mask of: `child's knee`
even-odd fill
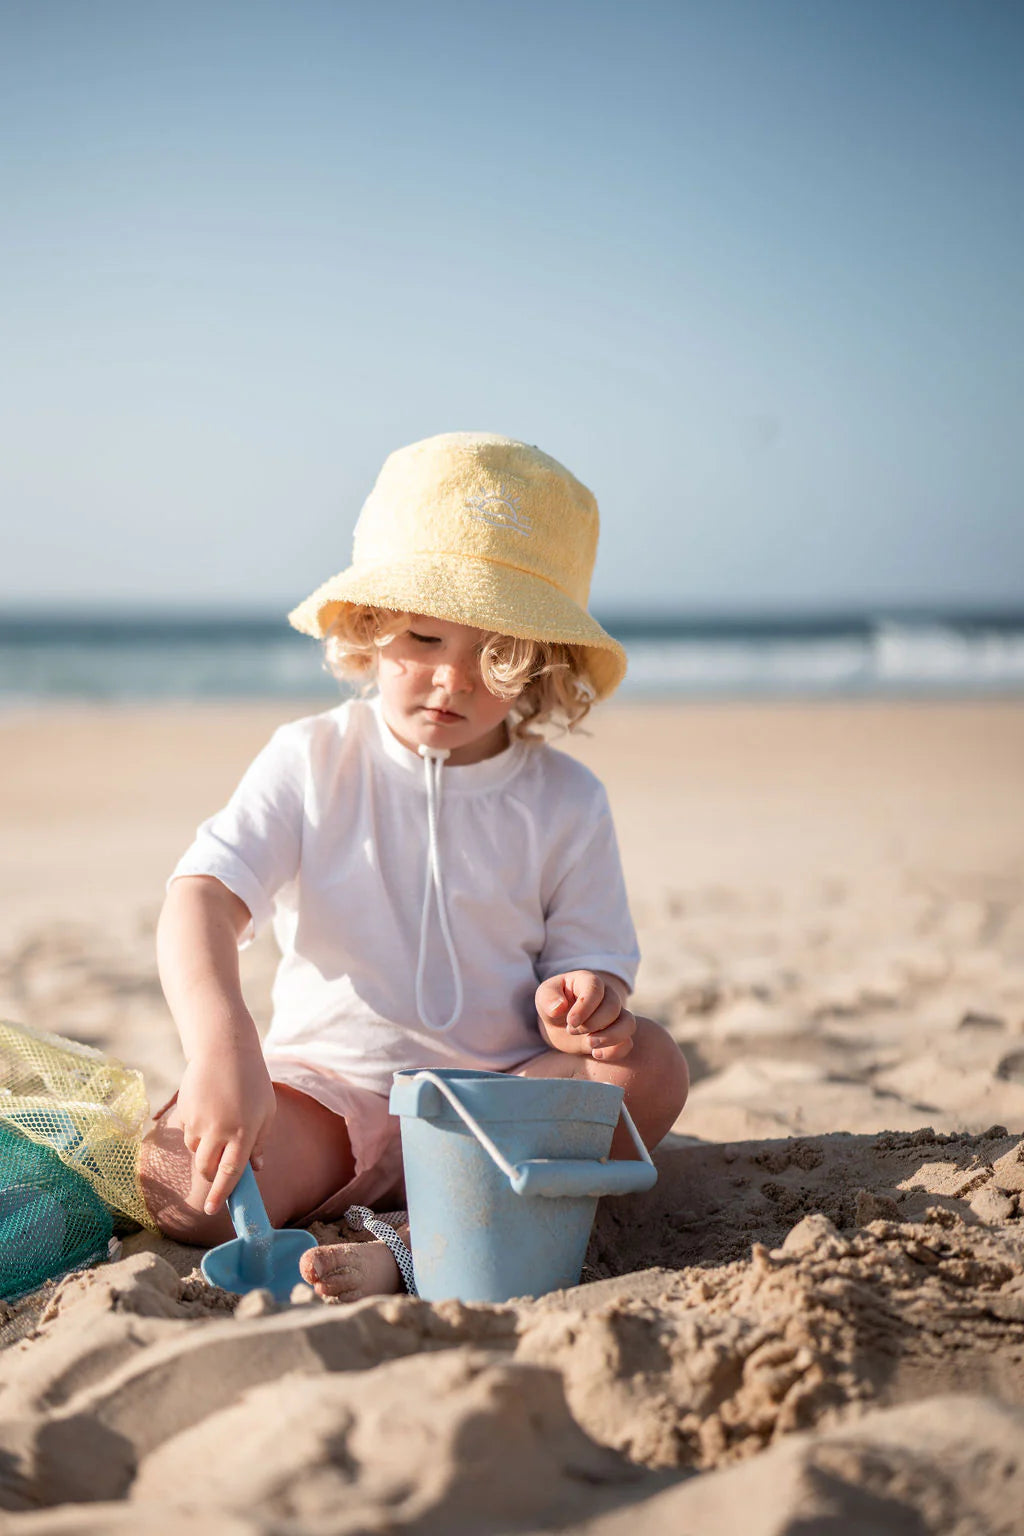
[[[159,1120],[143,1141],[140,1151],[139,1178],[146,1206],[163,1235],[185,1244],[205,1246],[221,1242],[233,1235],[232,1225],[225,1209],[212,1217],[207,1215],[193,1195],[194,1171],[192,1157],[185,1147],[181,1131]]]
[[[689,1089],[689,1074],[685,1056],[673,1038],[663,1026],[647,1018],[637,1016],[637,1033],[634,1047],[645,1082],[646,1096],[655,1096],[662,1113],[674,1120],[685,1104]]]

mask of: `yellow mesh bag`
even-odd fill
[[[141,1074],[89,1046],[8,1022],[0,1022],[0,1128],[7,1127],[56,1153],[65,1165],[85,1178],[105,1204],[137,1224],[158,1230],[146,1207],[139,1179],[139,1149],[149,1109]]]

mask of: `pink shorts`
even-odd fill
[[[349,1206],[358,1204],[391,1209],[404,1204],[404,1187],[399,1118],[388,1113],[388,1097],[350,1083],[340,1075],[294,1058],[275,1055],[265,1058],[271,1080],[304,1094],[344,1119],[355,1164],[353,1179],[293,1225],[305,1225],[314,1220],[335,1221]]]
[[[352,1084],[341,1075],[295,1058],[273,1055],[265,1058],[272,1081],[307,1095],[344,1119],[355,1163],[354,1178],[293,1225],[303,1226],[312,1221],[337,1221],[350,1205],[360,1204],[387,1210],[404,1207],[405,1195],[399,1118],[388,1113],[389,1097]],[[509,1075],[517,1075],[528,1063],[509,1069]]]
[[[354,1178],[311,1211],[291,1222],[292,1226],[305,1226],[314,1221],[336,1222],[350,1205],[364,1205],[389,1210],[402,1207],[405,1200],[399,1117],[389,1114],[389,1097],[352,1084],[340,1075],[298,1059],[274,1054],[265,1058],[271,1081],[308,1096],[344,1120],[355,1165]],[[177,1100],[176,1093],[153,1117],[159,1120]],[[524,1062],[509,1072],[515,1076],[529,1063]]]

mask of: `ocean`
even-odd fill
[[[1024,611],[981,614],[940,612],[835,614],[810,617],[679,617],[597,614],[601,621],[625,646],[631,665],[620,695],[625,698],[692,698],[965,697],[1024,694]],[[292,631],[280,617],[106,616],[64,618],[58,626],[42,616],[0,616],[0,708],[58,700],[105,701],[284,698],[323,699],[325,707],[338,696],[338,684],[323,670],[318,644]]]

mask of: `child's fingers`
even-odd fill
[[[575,973],[567,979],[572,988],[574,1000],[565,1020],[568,1029],[578,1028],[588,1020],[605,998],[605,987],[603,981],[593,973],[589,972]]]
[[[541,984],[536,993],[536,1004],[539,1016],[553,1026],[564,1028],[566,1024],[566,1017],[574,1000],[571,992],[567,997],[564,985],[565,977],[555,976]]]
[[[607,1027],[589,1035],[590,1052],[595,1059],[608,1061],[621,1059],[631,1051],[636,1028],[635,1018],[628,1011],[623,1010],[616,1021]]]
[[[194,1147],[189,1148],[193,1153],[195,1171],[207,1184],[212,1184],[216,1177],[225,1146],[223,1139],[219,1137],[207,1136],[198,1138]]]
[[[592,1047],[591,1054],[596,1061],[614,1063],[626,1058],[631,1052],[633,1048],[633,1037],[629,1036],[617,1043],[601,1046]]]
[[[589,1037],[592,1046],[598,1046],[615,1044],[624,1039],[631,1039],[635,1033],[636,1025],[632,1015],[621,1013],[615,1022],[599,1030],[592,1032]]]
[[[570,1032],[578,1032],[590,1034],[601,1031],[615,1024],[623,1012],[619,995],[611,989],[607,987],[601,1000],[586,1019],[581,1024],[577,1024],[574,1031],[570,1028]]]
[[[247,1160],[242,1147],[238,1141],[231,1141],[225,1146],[204,1205],[207,1214],[215,1214],[240,1177]]]

